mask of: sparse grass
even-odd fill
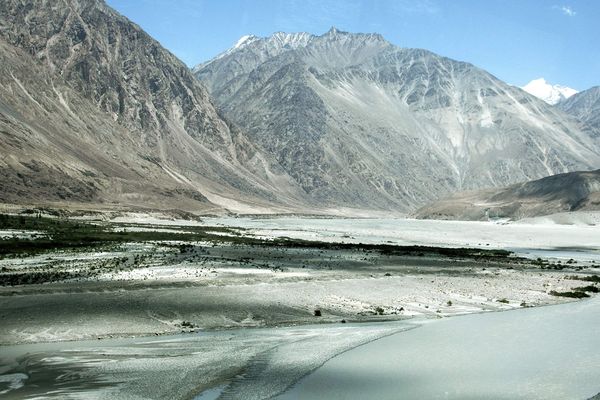
[[[53,250],[94,247],[131,242],[166,241],[220,241],[229,237],[214,234],[210,232],[230,232],[229,228],[211,227],[198,227],[190,232],[164,232],[142,231],[116,232],[112,230],[110,225],[102,225],[62,219],[39,217],[4,215],[0,214],[0,229],[14,229],[26,231],[31,230],[46,232],[47,236],[35,239],[11,238],[0,240],[0,255],[13,254],[32,254]]]
[[[464,261],[516,263],[525,261],[511,256],[511,252],[500,250],[487,250],[463,248],[449,248],[418,246],[398,246],[391,244],[336,243],[287,238],[263,239],[242,234],[244,229],[209,226],[169,226],[170,231],[162,230],[157,231],[145,230],[141,231],[121,229],[140,226],[132,224],[83,222],[60,217],[44,217],[33,213],[26,215],[0,215],[0,230],[35,231],[43,234],[33,237],[14,237],[0,240],[0,258],[23,259],[30,256],[43,255],[48,256],[43,264],[25,269],[7,268],[0,271],[0,285],[12,285],[51,282],[68,279],[93,277],[103,273],[129,270],[150,264],[184,260],[202,262],[202,258],[212,257],[208,249],[198,246],[198,242],[208,242],[215,246],[224,245],[234,248],[238,246],[258,247],[263,251],[288,252],[294,250],[300,251],[365,253],[372,257],[427,257]],[[55,252],[80,254],[93,251],[122,253],[128,257],[113,257],[107,260],[95,260],[90,263],[75,265],[68,262],[51,261]],[[162,256],[152,253],[135,255],[127,254],[125,246],[137,243],[148,243],[168,249],[168,254]],[[258,266],[279,271],[284,270],[281,266],[266,264],[262,265],[252,262]],[[250,258],[235,258],[230,261],[251,263]],[[222,255],[218,260],[226,260]],[[384,276],[392,276],[388,271]]]
[[[80,276],[79,272],[59,271],[35,271],[37,272],[32,272],[8,274],[4,274],[0,275],[0,285],[11,285],[36,284],[69,279],[76,278]]]
[[[592,285],[586,286],[573,288],[571,292],[560,292],[552,291],[548,293],[555,296],[575,298],[582,298],[591,297],[586,293],[599,293],[600,289],[596,286]]]

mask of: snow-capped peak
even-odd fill
[[[233,47],[232,49],[239,49],[244,46],[258,39],[256,36],[252,35],[244,35],[239,39]]]
[[[286,46],[290,48],[297,48],[306,46],[307,44],[314,36],[309,33],[305,32],[291,33],[279,32],[275,32],[271,37],[266,39],[267,40],[274,44],[282,46]]]
[[[576,90],[565,86],[549,83],[543,78],[533,80],[521,88],[524,89],[523,90],[543,100],[549,104],[554,105],[572,96],[579,92]]]
[[[202,67],[206,66],[217,60],[222,58],[234,52],[243,48],[249,44],[259,40],[258,36],[252,35],[243,35],[234,45],[234,46],[223,52],[219,54],[213,59],[201,64],[200,64],[193,68],[193,71],[195,71]]]

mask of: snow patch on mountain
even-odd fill
[[[280,32],[275,32],[270,38],[272,44],[277,44],[281,47],[292,49],[296,49],[301,47],[305,47],[309,42],[312,39],[313,35],[305,32],[292,33]]]
[[[231,54],[236,51],[240,50],[259,39],[256,35],[244,35],[229,49],[217,55],[215,58],[197,66],[196,69],[202,66],[206,66],[217,60],[221,59]]]
[[[257,40],[257,37],[253,35],[244,35],[237,41],[233,48],[234,49],[239,49],[245,45]]]
[[[533,80],[521,88],[525,91],[541,99],[547,103],[553,105],[557,104],[579,92],[576,90],[565,86],[549,83],[543,78]]]

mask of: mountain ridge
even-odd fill
[[[580,171],[554,175],[537,180],[520,183],[503,188],[460,193],[454,195],[446,199],[442,199],[419,209],[413,215],[418,218],[429,219],[457,219],[474,220],[503,219],[509,218],[516,220],[524,218],[541,216],[564,212],[583,211],[600,211],[600,170],[593,171]]]
[[[468,63],[452,60],[422,49],[410,49],[394,46],[378,34],[354,34],[332,29],[323,35],[296,33],[286,37],[303,37],[295,46],[281,46],[280,34],[264,38],[254,38],[248,45],[227,50],[222,56],[194,68],[195,75],[205,83],[225,116],[244,129],[261,148],[278,160],[286,172],[318,201],[336,204],[346,201],[377,207],[407,210],[456,190],[471,188],[498,186],[570,170],[593,168],[599,165],[598,148],[588,134],[580,131],[573,119],[529,94],[505,84],[490,74]]]
[[[567,113],[573,116],[583,124],[583,129],[592,132],[592,134],[600,140],[600,86],[595,86],[593,87],[578,93],[563,102],[559,103],[558,107]]]
[[[4,134],[0,146],[8,156],[0,160],[0,199],[5,202],[84,202],[110,207],[178,208],[203,212],[272,213],[332,213],[361,211],[403,213],[459,189],[486,187],[600,164],[599,150],[586,131],[580,131],[566,114],[508,85],[471,64],[442,57],[426,50],[398,48],[378,34],[342,32],[334,27],[322,35],[279,32],[267,38],[246,36],[215,59],[194,68],[203,85],[182,62],[136,25],[99,0],[65,0],[61,2],[8,0],[0,4],[0,45],[3,49],[0,80],[0,128]]]

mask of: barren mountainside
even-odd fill
[[[194,69],[195,75],[207,85],[224,114],[247,132],[256,144],[278,160],[281,165],[313,198],[328,204],[353,204],[365,207],[407,211],[458,190],[501,186],[557,173],[600,166],[599,147],[589,134],[581,131],[574,119],[522,90],[508,85],[473,65],[439,56],[426,50],[402,48],[390,44],[381,35],[346,33],[333,28],[320,37],[304,33],[277,33],[267,38],[245,37],[231,49]]]
[[[262,206],[284,205],[298,194],[284,172],[271,160],[264,158],[244,134],[222,118],[215,109],[206,91],[185,65],[137,26],[97,0],[26,1],[8,0],[0,3],[0,44],[3,48],[0,99],[3,133],[0,145],[7,156],[0,163],[4,184],[0,194],[4,201],[89,201],[191,209],[234,208],[242,196],[246,204]]]
[[[555,175],[532,181],[517,184],[504,188],[461,193],[456,194],[446,199],[437,201],[418,210],[414,215],[420,218],[447,219],[485,220],[489,218],[505,218],[518,219],[571,211],[600,211],[600,170],[585,172],[574,172]]]

